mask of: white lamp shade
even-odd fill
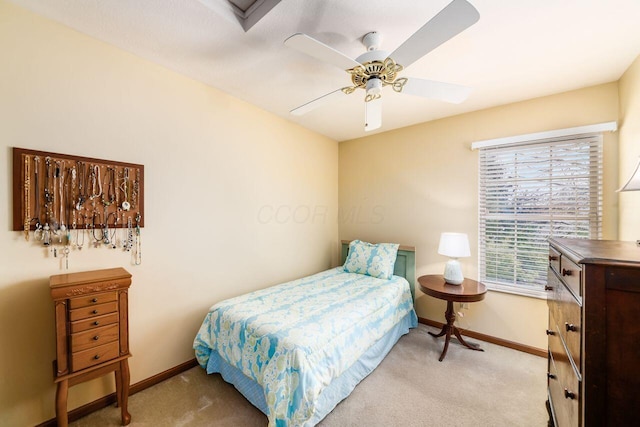
[[[634,171],[632,175],[625,185],[616,191],[620,192],[631,191],[636,191],[640,190],[640,160],[639,160]]]
[[[461,233],[456,233],[446,232],[441,234],[438,251],[439,254],[453,258],[470,257],[470,248],[467,234]]]

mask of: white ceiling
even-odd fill
[[[212,86],[291,121],[339,141],[365,136],[363,91],[358,91],[332,104],[298,117],[288,114],[291,109],[350,83],[348,73],[284,46],[283,41],[294,33],[303,32],[354,58],[365,51],[360,37],[373,30],[383,34],[382,50],[392,51],[446,5],[450,0],[257,0],[268,7],[245,33],[238,17],[238,10],[251,8],[252,0],[233,0],[236,12],[227,0],[10,0],[17,4],[101,40]],[[382,127],[372,134],[444,117],[617,80],[640,53],[640,0],[469,0],[480,13],[480,21],[409,67],[401,76],[438,80],[473,87],[472,95],[463,104],[453,105],[394,92],[390,87],[384,87]]]

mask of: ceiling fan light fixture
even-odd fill
[[[381,97],[382,81],[378,78],[370,78],[366,83],[366,94],[365,101],[368,102]]]

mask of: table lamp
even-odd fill
[[[633,173],[627,182],[621,188],[617,190],[617,192],[636,191],[640,191],[640,159],[637,164]],[[640,247],[640,240],[636,240],[636,242]]]
[[[617,190],[619,192],[632,191],[636,191],[640,190],[640,160],[639,160],[634,171],[632,175],[627,182],[627,183]]]
[[[445,282],[449,284],[458,285],[462,284],[464,278],[458,258],[470,256],[470,248],[467,234],[459,233],[444,232],[441,235],[439,244],[438,253],[451,258],[447,263],[445,267],[444,276]]]

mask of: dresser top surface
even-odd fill
[[[626,264],[640,267],[640,246],[634,242],[605,240],[571,239],[562,238],[550,238],[549,243],[567,252],[576,263],[587,264]]]
[[[49,283],[51,288],[94,283],[104,281],[123,279],[131,279],[131,274],[123,268],[119,267],[118,268],[114,268],[74,273],[55,275],[51,276]]]

